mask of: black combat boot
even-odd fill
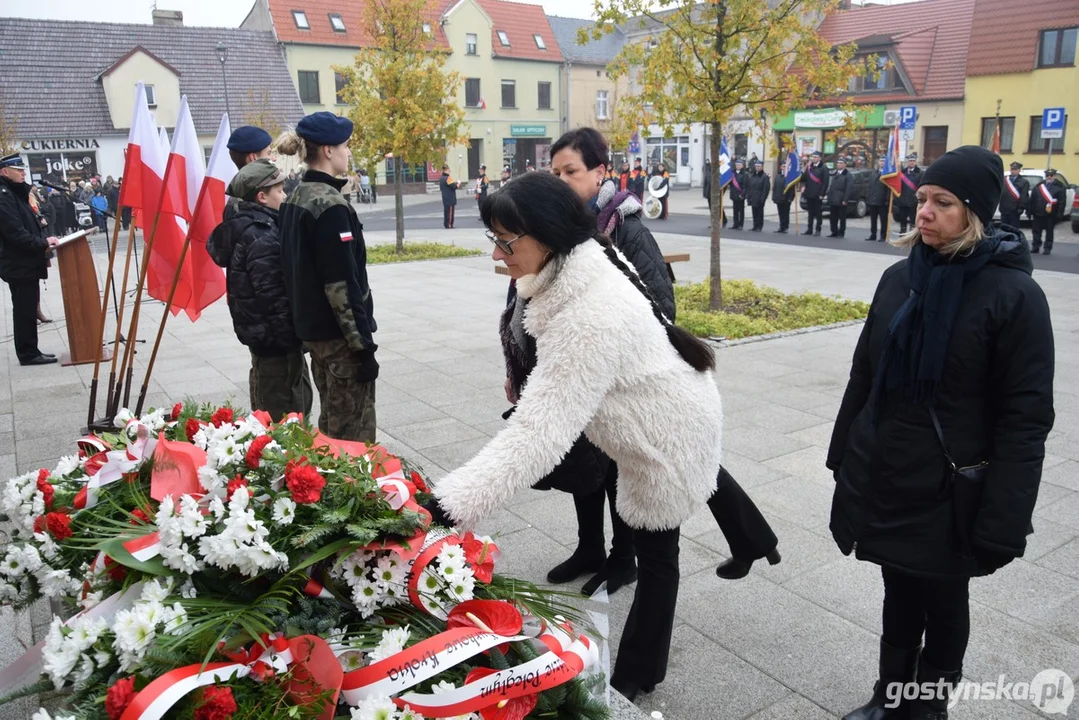
[[[938,688],[936,695],[930,699],[917,698],[909,703],[909,720],[947,720],[950,695],[954,691],[962,676],[962,670],[946,671],[939,670],[926,663],[923,656],[919,661],[917,671],[917,681],[921,686],[932,685]]]
[[[843,720],[908,720],[908,704],[902,700],[903,685],[914,681],[916,668],[921,648],[905,649],[893,647],[882,640],[880,644],[879,671],[879,678],[875,684],[873,695],[869,702],[844,716]],[[888,692],[889,685],[899,683],[898,692]],[[889,695],[899,700],[889,700]]]

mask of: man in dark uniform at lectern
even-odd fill
[[[37,343],[37,310],[40,297],[40,280],[47,278],[47,252],[58,242],[55,236],[46,237],[29,201],[31,186],[26,183],[26,165],[17,153],[0,158],[0,278],[8,284],[12,298],[14,341],[17,356],[21,365],[43,365],[57,362],[56,355],[40,353]]]

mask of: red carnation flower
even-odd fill
[[[306,504],[315,503],[320,500],[322,490],[325,485],[325,480],[315,468],[309,465],[293,465],[293,467],[286,470],[286,483],[292,495],[292,499],[298,504]]]
[[[428,487],[423,477],[416,471],[411,471],[411,481],[420,492],[430,492]]]
[[[46,532],[47,529],[46,524],[46,520],[45,516],[39,516],[34,519],[33,530],[35,534],[42,533]]]
[[[61,541],[72,536],[73,534],[70,528],[71,516],[62,512],[50,512],[45,517],[46,528],[55,539]]]
[[[125,567],[119,564],[106,554],[104,564],[107,575],[113,580],[117,582],[121,582],[126,578],[127,572]]]
[[[171,416],[171,420],[174,421],[178,420],[183,410],[183,406],[182,403],[176,403],[172,409]]]
[[[234,413],[232,409],[227,407],[222,407],[213,413],[210,420],[215,427],[221,427],[222,424],[234,422]]]
[[[194,436],[198,433],[201,428],[202,424],[197,418],[191,417],[186,421],[185,430],[186,435],[189,442],[194,442]]]
[[[203,702],[195,711],[194,716],[195,720],[229,720],[236,711],[238,707],[230,687],[209,686],[203,690]]]
[[[134,686],[136,677],[131,676],[118,681],[108,688],[105,703],[105,708],[110,720],[118,720],[124,712],[137,693]]]
[[[230,500],[237,489],[241,487],[247,487],[248,483],[244,477],[240,475],[236,475],[227,485],[227,499]]]
[[[269,445],[274,439],[269,435],[262,435],[253,440],[246,454],[245,459],[246,466],[254,470],[259,467],[262,454],[267,445]]]
[[[45,480],[39,475],[37,483],[37,488],[43,495],[46,509],[52,509],[53,501],[55,494],[55,490],[53,486]]]
[[[49,470],[43,468],[39,470],[37,479],[37,483],[39,484],[47,480],[50,474]]]

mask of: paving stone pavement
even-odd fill
[[[719,350],[717,375],[726,408],[724,462],[760,506],[780,537],[781,565],[755,567],[748,578],[734,582],[718,581],[713,570],[729,551],[706,509],[683,527],[681,591],[668,680],[637,702],[642,711],[660,710],[666,718],[826,718],[840,715],[867,699],[875,677],[882,591],[878,568],[840,555],[829,534],[828,517],[833,483],[823,460],[860,327],[854,326]],[[378,388],[379,437],[390,449],[420,463],[435,479],[469,459],[503,424],[503,369],[496,324],[505,298],[506,278],[494,274],[489,256],[465,259],[370,267],[382,368]],[[1050,441],[1028,555],[997,574],[972,583],[972,633],[965,671],[970,680],[1028,681],[1048,667],[1079,675],[1079,366],[1079,285],[1070,274],[1038,273],[1053,306],[1057,345],[1056,426]],[[92,366],[20,368],[9,340],[0,347],[0,477],[48,464],[70,451],[85,417]],[[194,325],[182,317],[170,320],[149,392],[150,406],[191,398],[246,403],[249,358],[234,338],[225,302],[218,302]],[[746,277],[788,291],[809,290],[867,300],[891,258],[870,254],[727,240],[724,245],[724,277]],[[537,581],[575,546],[575,523],[570,496],[526,490],[480,528],[499,537],[505,555],[500,571]],[[664,251],[689,251],[692,261],[675,267],[680,280],[702,280],[707,270],[707,239],[658,234]],[[1038,714],[1032,703],[1003,700],[962,702],[953,712],[954,718],[1025,718]],[[58,321],[41,329],[41,349],[58,353],[66,349],[60,289],[55,271],[43,294],[44,312]],[[604,602],[583,605],[608,616],[612,656],[632,597],[625,589]],[[4,611],[0,662],[7,662],[31,636],[30,622]],[[439,233],[439,240],[488,249],[478,225]],[[145,305],[141,338],[156,332],[162,305]],[[0,718],[28,718],[27,707],[0,708]],[[10,340],[10,304],[0,303],[5,339]],[[368,243],[392,242],[392,233],[370,234]],[[618,717],[641,717],[637,711],[620,703]],[[140,345],[137,379],[144,367],[149,349]]]

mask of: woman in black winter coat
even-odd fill
[[[972,145],[946,153],[922,175],[915,229],[895,243],[912,249],[908,258],[884,272],[856,348],[850,378],[834,428],[827,463],[836,478],[830,527],[841,552],[881,565],[885,589],[879,680],[869,703],[846,716],[847,720],[902,718],[939,720],[947,718],[948,690],[959,681],[970,629],[968,579],[993,573],[1024,553],[1040,482],[1045,440],[1053,424],[1054,341],[1046,297],[1033,279],[1030,247],[1022,235],[993,227],[992,218],[1002,189],[1003,165],[998,155]],[[945,689],[934,697],[905,701],[898,708],[888,709],[889,686],[916,681]],[[953,477],[953,469],[981,465],[981,485]]]

